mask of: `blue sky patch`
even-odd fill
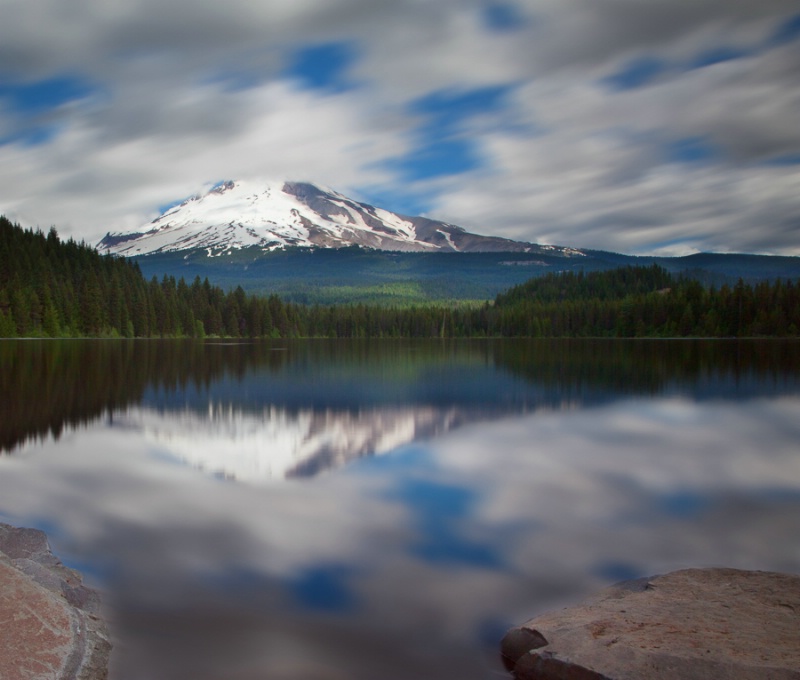
[[[425,480],[408,479],[401,482],[399,488],[390,494],[406,504],[426,524],[433,522],[460,520],[467,518],[471,514],[476,498],[475,492],[468,488]]]
[[[450,90],[438,90],[416,100],[409,105],[409,112],[423,119],[415,132],[414,146],[405,156],[388,160],[385,166],[398,173],[404,181],[416,181],[461,174],[482,168],[485,164],[474,136],[465,133],[464,124],[471,119],[482,115],[503,113],[509,109],[508,97],[515,87],[509,84],[464,91]]]
[[[621,91],[639,88],[647,85],[664,73],[667,69],[667,65],[664,60],[651,56],[642,56],[629,61],[616,73],[603,79],[604,84],[614,90]]]
[[[689,69],[695,69],[702,68],[725,62],[743,58],[752,55],[753,51],[740,47],[724,46],[720,46],[705,51],[696,56],[689,64]]]
[[[158,206],[157,209],[161,215],[166,212],[175,207],[182,204],[186,199],[178,199]]]
[[[503,561],[497,549],[490,545],[480,543],[461,536],[459,530],[461,524],[472,516],[477,496],[473,489],[423,480],[410,479],[401,482],[399,488],[390,493],[390,497],[395,498],[405,504],[413,516],[413,524],[417,532],[417,539],[412,547],[412,553],[424,561],[431,563],[496,569],[503,567]]]
[[[433,209],[434,201],[430,194],[408,191],[399,186],[391,187],[358,187],[358,193],[365,198],[363,200],[371,205],[378,207],[403,215],[416,216],[424,214]]]
[[[775,46],[788,43],[800,38],[800,14],[796,14],[783,22],[777,27],[769,39],[768,43]]]
[[[698,491],[688,490],[683,491],[678,491],[663,495],[659,500],[660,509],[667,515],[674,518],[686,520],[698,518],[709,509],[712,504],[712,500],[709,496]]]
[[[483,164],[474,143],[467,139],[427,139],[425,144],[420,144],[408,154],[402,158],[390,160],[386,166],[397,171],[405,181],[418,181],[444,176],[457,175],[480,168]]]
[[[356,598],[348,586],[347,581],[353,571],[349,568],[341,565],[320,565],[308,569],[300,573],[289,585],[290,592],[299,604],[309,609],[334,613],[351,611],[356,605]]]
[[[0,82],[0,101],[6,101],[15,112],[26,115],[32,115],[44,113],[55,109],[69,102],[88,97],[95,91],[84,79],[71,76],[64,75],[30,83],[20,83]]]
[[[780,22],[774,30],[767,38],[756,45],[749,48],[723,45],[711,48],[697,55],[687,66],[691,69],[701,68],[725,62],[752,56],[763,51],[789,43],[800,38],[800,13]]]
[[[285,75],[298,81],[306,88],[331,92],[340,92],[351,88],[352,84],[347,78],[347,72],[358,56],[355,46],[349,42],[335,42],[304,47],[295,52],[291,57]]]
[[[524,27],[528,22],[517,5],[511,2],[497,1],[491,1],[486,4],[482,11],[482,16],[485,26],[492,30],[500,32],[512,31]]]
[[[666,150],[667,158],[669,162],[694,164],[707,162],[713,160],[719,156],[719,152],[715,146],[706,139],[702,137],[689,137],[670,142],[667,146]]]
[[[514,89],[514,85],[498,85],[463,91],[445,89],[433,92],[412,102],[409,108],[411,113],[427,117],[426,129],[437,132],[451,132],[462,122],[472,117],[490,113],[497,113],[509,108],[508,97]]]
[[[17,144],[22,146],[33,147],[43,145],[54,139],[58,134],[62,127],[57,124],[44,124],[28,126],[15,132],[13,135],[0,138],[0,146],[12,144]]]
[[[492,547],[464,539],[453,532],[451,527],[446,524],[435,523],[426,528],[425,539],[416,545],[411,552],[428,563],[469,566],[476,568],[500,568],[503,562],[497,551]]]

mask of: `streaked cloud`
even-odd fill
[[[557,244],[634,252],[746,251],[800,254],[795,235],[800,217],[800,131],[795,120],[800,100],[800,13],[790,0],[656,0],[646,3],[623,0],[501,0],[368,2],[364,0],[270,0],[215,3],[80,0],[67,8],[56,0],[6,0],[0,25],[0,211],[23,222],[94,240],[106,231],[140,226],[163,206],[223,179],[267,176],[316,181],[400,212],[420,211],[486,233]]]

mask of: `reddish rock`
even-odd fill
[[[101,680],[107,677],[110,646],[105,625],[99,616],[99,599],[96,593],[83,585],[78,574],[65,566],[51,553],[44,532],[31,529],[19,529],[0,523],[0,657],[0,679],[5,680]]]
[[[800,680],[800,575],[725,569],[691,569],[615,585],[577,606],[540,616],[508,632],[503,648],[504,658],[518,680],[745,680]],[[535,640],[537,646],[520,650],[519,641]]]

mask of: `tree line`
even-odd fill
[[[399,306],[354,304],[324,306],[286,303],[276,295],[263,296],[247,295],[240,286],[228,292],[197,277],[191,284],[171,276],[146,280],[135,262],[99,253],[85,243],[62,242],[54,228],[46,235],[38,230],[25,230],[0,216],[0,337],[247,337],[260,338],[323,337],[334,338],[449,337],[719,337],[798,336],[800,327],[800,284],[787,280],[706,287],[693,278],[674,276],[658,265],[643,267],[630,266],[610,271],[549,273],[512,288],[486,304]]]
[[[0,216],[0,337],[204,337],[208,335],[234,337],[282,337],[297,333],[297,325],[288,317],[292,310],[276,296],[263,297],[247,296],[240,287],[228,292],[197,277],[190,285],[172,276],[145,280],[137,264],[119,257],[100,254],[90,246],[70,240],[62,242],[54,228],[46,235],[38,230],[24,230]]]
[[[735,285],[705,286],[695,279],[672,275],[657,264],[646,267],[631,266],[603,272],[568,272],[547,275],[512,288],[495,300],[496,328],[503,335],[568,337],[797,337],[800,327],[800,284],[782,279],[747,284],[740,278]]]

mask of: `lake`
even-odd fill
[[[688,567],[713,565],[800,573],[800,341],[353,341],[229,342],[224,341],[0,341],[0,521],[45,529],[55,553],[101,591],[114,642],[110,680],[246,680],[482,680],[508,677],[498,659],[498,642],[507,628],[543,611],[568,605],[613,582]]]

